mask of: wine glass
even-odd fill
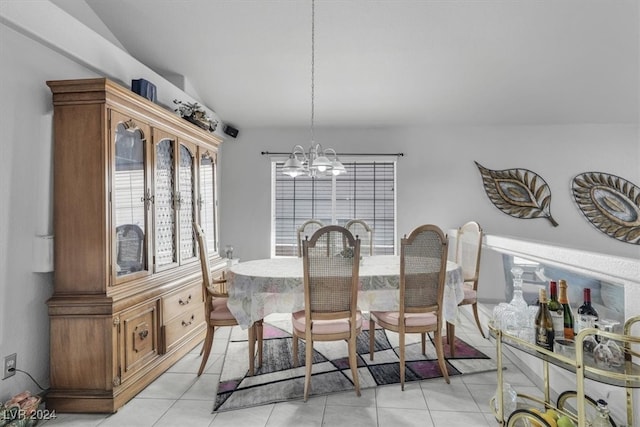
[[[494,327],[498,329],[505,329],[504,317],[507,311],[511,310],[511,306],[507,303],[503,302],[497,305],[493,310],[492,316],[493,322]]]
[[[624,352],[616,341],[611,339],[607,339],[606,345],[611,352],[610,367],[616,368],[622,366],[624,363]],[[609,320],[605,320],[603,326],[604,330],[610,332],[614,332],[615,327],[621,323],[619,321]]]
[[[601,342],[602,343],[597,344],[593,351],[593,356],[596,367],[604,369],[608,369],[610,366],[610,361],[613,356],[611,351],[607,345]]]
[[[578,314],[579,330],[587,328],[592,328],[596,327],[596,323],[597,317],[592,315],[580,314],[579,316]],[[598,343],[596,335],[587,335],[583,340],[583,349],[585,353],[591,354],[594,350]]]
[[[624,361],[624,352],[616,342],[610,338],[605,343],[603,339],[594,349],[593,355],[596,366],[602,368],[617,368],[623,365]],[[621,323],[613,320],[601,320],[599,323],[602,329],[607,332],[614,332],[614,328]]]
[[[232,245],[226,245],[225,248],[226,259],[232,259],[233,257],[233,251],[234,249]]]

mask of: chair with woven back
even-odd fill
[[[202,350],[203,357],[198,372],[199,377],[204,370],[213,344],[215,330],[220,327],[238,325],[237,321],[228,308],[227,304],[228,300],[227,282],[224,271],[220,279],[212,279],[205,234],[200,225],[194,222],[193,227],[197,238],[203,279],[202,284],[203,295],[205,296],[205,317],[207,324],[207,330]],[[253,376],[255,369],[255,342],[258,341],[258,367],[262,364],[263,349],[262,344],[262,321],[257,321],[248,329],[249,355],[249,375]]]
[[[315,341],[333,341],[346,340],[348,344],[348,357],[357,396],[361,396],[357,368],[356,339],[362,328],[362,315],[357,309],[357,302],[359,278],[359,261],[360,243],[345,227],[330,225],[321,228],[303,242],[303,265],[305,309],[292,314],[293,356],[293,366],[298,367],[298,339],[305,339],[305,366],[304,401],[308,398],[312,373],[313,347]]]
[[[446,237],[440,228],[435,225],[427,224],[418,227],[401,240],[399,302],[399,311],[370,311],[370,360],[374,359],[374,332],[376,323],[385,329],[397,332],[399,336],[400,374],[401,389],[404,390],[405,374],[405,333],[421,333],[421,354],[425,354],[426,333],[434,332],[434,344],[440,369],[445,381],[449,384],[449,378],[444,357],[442,338],[443,316],[443,299],[446,274],[447,252],[448,243]]]
[[[304,222],[301,226],[297,228],[298,253],[298,257],[302,257],[302,243],[305,237],[313,235],[315,231],[319,229],[324,226],[324,223],[318,220],[311,219]]]
[[[354,236],[358,236],[361,241],[361,255],[373,256],[373,230],[364,220],[360,219],[353,219],[347,222],[345,226]]]
[[[144,269],[144,232],[137,224],[124,224],[116,227],[117,251],[117,265],[119,270],[119,274],[128,274],[134,272],[140,271]]]
[[[486,338],[479,318],[477,302],[477,294],[483,233],[481,226],[476,221],[470,221],[458,228],[457,232],[455,256],[455,262],[461,266],[463,274],[464,298],[458,305],[471,305],[476,324],[483,338]],[[451,323],[447,323],[447,336],[450,348],[450,355],[455,356],[455,325]]]

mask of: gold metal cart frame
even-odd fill
[[[638,363],[640,343],[640,336],[631,335],[631,330],[634,324],[640,321],[640,315],[630,318],[625,322],[622,335],[593,328],[584,329],[575,337],[575,360],[542,348],[519,338],[489,324],[490,335],[496,339],[497,361],[497,380],[499,395],[492,398],[489,404],[500,425],[507,425],[504,415],[503,388],[503,344],[543,360],[544,399],[526,394],[518,393],[518,397],[535,402],[547,408],[551,408],[572,418],[579,427],[585,427],[589,425],[585,419],[585,393],[584,386],[585,378],[605,384],[626,388],[627,426],[634,426],[634,388],[640,388],[640,367]],[[617,341],[624,346],[625,360],[623,367],[617,370],[607,370],[595,367],[591,361],[590,356],[584,354],[582,342],[587,335],[596,335]],[[550,401],[549,363],[575,373],[576,377],[576,384],[577,416],[559,409]]]

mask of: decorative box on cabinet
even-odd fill
[[[108,79],[47,81],[53,95],[54,115],[54,196],[55,266],[54,294],[49,301],[51,386],[46,398],[48,408],[63,412],[114,412],[204,339],[205,328],[200,266],[192,222],[198,221],[207,233],[211,263],[217,271],[227,266],[218,254],[217,187],[217,152],[220,139]]]

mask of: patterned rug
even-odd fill
[[[303,398],[305,369],[304,365],[305,341],[299,340],[299,368],[292,367],[292,338],[290,332],[290,319],[284,322],[264,323],[264,346],[263,363],[254,376],[248,376],[247,332],[238,327],[233,327],[223,366],[213,411],[219,412],[289,400]],[[399,355],[397,345],[397,334],[380,329],[375,329],[375,345],[374,362],[369,359],[369,337],[368,322],[364,321],[358,340],[358,372],[361,389],[390,384],[399,383]],[[348,361],[348,350],[346,341],[315,342],[310,396],[324,395],[354,389]],[[407,338],[405,382],[441,377],[433,343],[426,343],[426,357],[420,353],[419,334],[408,334]],[[449,347],[444,337],[446,363],[450,376],[483,372],[496,369],[496,364],[487,356],[462,340],[456,338],[455,358],[449,357]]]

